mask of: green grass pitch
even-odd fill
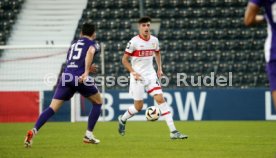
[[[170,140],[168,130],[164,122],[128,122],[126,136],[120,136],[117,132],[117,122],[98,122],[94,133],[102,142],[98,145],[86,144],[82,143],[82,138],[86,128],[86,123],[48,123],[43,127],[35,138],[32,148],[24,148],[23,142],[26,131],[32,127],[34,123],[18,123],[0,124],[0,135],[1,139],[0,148],[0,157],[3,158],[92,158],[178,158],[275,158],[276,154],[276,122],[270,121],[200,121],[176,122],[176,125],[181,132],[189,135],[189,139],[185,140]]]

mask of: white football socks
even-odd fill
[[[38,129],[34,128],[32,130],[35,136],[38,132],[37,130]]]
[[[164,117],[168,127],[169,127],[170,132],[175,131],[176,129],[176,127],[175,127],[171,112],[170,113],[169,107],[166,102],[163,103],[157,106],[160,108],[161,112],[161,116],[162,116]]]
[[[92,131],[86,130],[85,136],[88,136],[86,137],[91,138],[93,135]]]
[[[137,111],[134,105],[128,108],[128,109],[123,115],[121,119],[123,120],[121,121],[125,121],[130,118],[137,113],[138,113],[138,109]]]

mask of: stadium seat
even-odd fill
[[[223,50],[222,50],[214,50],[212,51],[208,51],[207,54],[209,60],[209,58],[213,60],[210,61],[213,61],[218,62],[223,51],[224,52]],[[209,54],[211,55],[208,55]]]
[[[250,73],[258,73],[264,71],[264,67],[263,64],[259,63],[253,63],[249,62],[251,63],[247,63],[247,72]]]
[[[120,28],[125,29],[130,29],[131,28],[131,24],[129,20],[121,20],[120,24]]]
[[[233,63],[233,66],[232,71],[235,72],[240,72],[244,73],[247,72],[247,62],[245,61],[241,62],[237,62]]]
[[[166,0],[156,0],[156,3],[155,3],[158,8],[162,8],[168,6],[168,1]]]
[[[221,73],[226,72],[231,72],[233,68],[232,66],[232,62],[226,62],[222,63],[219,63],[218,66],[217,72]]]
[[[258,73],[245,73],[243,76],[242,83],[247,86],[247,88],[256,86],[257,85],[257,81],[258,77],[256,74]]]
[[[87,8],[95,8],[100,7],[100,3],[99,3],[96,1],[88,1],[87,6]]]
[[[189,18],[193,17],[193,12],[192,14],[193,9],[192,8],[188,8],[186,9],[180,9],[179,12],[179,16],[184,18],[187,17],[185,18]]]
[[[182,50],[182,47],[181,42],[183,41],[171,41],[169,44],[169,48],[173,50]]]
[[[217,63],[211,62],[205,62],[204,61],[203,68],[204,73],[208,73],[215,72],[216,64]]]
[[[176,72],[177,68],[176,70],[176,63],[175,62],[172,62],[168,63],[164,63],[163,68],[164,68],[164,72]]]
[[[195,1],[193,0],[184,0],[186,1],[182,1],[184,7],[192,7],[196,5]]]
[[[178,51],[162,51],[162,56],[163,56],[162,60],[163,58],[163,63],[167,61],[177,61],[178,57]]]
[[[266,30],[256,30],[255,34],[254,35],[254,39],[264,39],[267,35],[267,34]]]
[[[128,3],[129,7],[134,8],[139,8],[139,1],[135,0],[130,0],[128,1],[129,5]]]
[[[118,19],[113,19],[111,20],[112,19],[108,20],[108,24],[107,24],[109,29],[119,29],[120,25],[120,20]]]
[[[185,51],[190,51],[195,49],[196,48],[195,41],[184,41],[180,42],[182,43],[182,49]]]
[[[131,18],[129,19],[134,18],[139,18],[139,10],[136,8],[135,8],[131,10],[126,10],[125,13],[126,18]]]
[[[203,62],[197,62],[193,63],[190,63],[190,72],[195,73],[200,73],[200,75],[203,71]]]
[[[241,88],[243,79],[243,73],[232,73],[232,75],[233,87]]]
[[[172,35],[173,34],[169,34],[172,33],[168,30],[167,30],[163,29],[165,30],[160,30],[159,35],[158,36],[160,40],[170,39]]]
[[[224,62],[229,61],[234,61],[235,57],[235,53],[234,55],[235,52],[231,51],[223,51],[225,52],[221,52],[220,59],[220,61]]]
[[[19,12],[24,1],[25,0],[4,0],[0,1],[0,38],[0,45],[5,45],[7,40],[9,37],[11,30],[12,26],[15,22],[17,16]]]
[[[239,4],[240,3],[236,0],[225,0],[224,3],[224,5],[228,7],[229,6],[238,6]]]
[[[168,1],[170,3],[166,4],[171,8],[176,8],[181,6],[181,4],[180,0],[172,0]]]
[[[102,7],[105,8],[110,8],[114,5],[114,1],[107,0],[103,0],[102,3]]]
[[[261,52],[254,51],[250,51],[252,52],[249,52],[249,56],[250,60],[255,61],[260,61],[264,60],[263,56],[263,52],[259,53]]]
[[[180,63],[176,65],[177,70],[180,72],[186,73],[187,72],[190,70],[190,63],[188,62],[178,62]]]
[[[258,86],[263,86],[265,83],[267,86],[268,82],[268,79],[266,74],[258,74]]]
[[[206,19],[203,21],[203,25],[207,28],[214,28],[218,26],[217,20],[215,17],[214,19],[212,15],[212,17],[208,19]]]
[[[208,5],[209,2],[205,0],[197,0],[196,2],[196,6],[199,7],[203,7],[207,5]]]
[[[181,29],[185,28],[189,28],[190,27],[189,24],[189,19],[188,18],[184,18],[182,19],[177,19],[175,23],[175,28]]]
[[[234,17],[235,15],[235,11],[234,13],[235,8],[229,7],[224,7],[226,8],[222,8],[220,11],[220,16],[222,17],[226,17],[226,18],[230,17]]]
[[[226,74],[233,70],[233,86],[242,88],[268,86],[266,81],[263,47],[266,34],[265,24],[251,28],[245,28],[243,24],[244,8],[248,1],[246,0],[211,0],[207,1],[203,0],[173,0],[169,1],[163,0],[144,0],[144,15],[161,19],[161,24],[158,36],[164,65],[164,70],[186,72],[193,75],[214,72],[221,74]],[[109,52],[106,56],[106,63],[114,63],[120,61],[121,56],[117,53],[123,53],[126,43],[130,38],[138,33],[137,30],[131,30],[132,25],[132,21],[136,21],[139,17],[139,1],[135,0],[120,0],[116,1],[104,0],[88,0],[87,8],[85,9],[82,19],[96,21],[96,25],[101,29],[98,32],[98,40],[106,42],[106,51]],[[118,67],[107,65],[108,73],[116,75],[116,73],[122,74],[127,73],[119,64]],[[173,80],[176,76],[171,72],[167,72]],[[173,88],[175,82],[174,81],[169,85]]]
[[[235,61],[248,61],[249,57],[249,54],[246,52],[241,52],[237,51],[236,53],[234,52],[232,53],[235,53]]]

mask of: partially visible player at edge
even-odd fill
[[[248,3],[245,13],[244,20],[245,25],[248,26],[264,22],[266,19],[268,28],[267,29],[268,35],[265,42],[265,46],[264,51],[265,49],[266,69],[269,80],[271,93],[272,93],[272,97],[274,102],[274,107],[276,111],[276,0],[250,0]],[[258,15],[259,12],[261,7],[264,7],[265,11],[265,17],[262,15]]]
[[[33,129],[28,131],[24,142],[25,147],[31,147],[32,143],[32,140],[39,130],[47,121],[50,118],[55,114],[62,105],[64,101],[69,100],[73,96],[75,92],[79,92],[83,96],[87,98],[93,105],[93,106],[88,118],[88,124],[86,132],[82,142],[86,143],[97,144],[101,141],[95,138],[92,132],[100,115],[101,111],[102,99],[99,91],[93,81],[89,80],[89,74],[93,60],[94,56],[99,52],[100,46],[95,42],[96,34],[95,29],[95,25],[87,23],[82,26],[81,36],[78,40],[74,41],[68,51],[65,69],[63,73],[63,77],[59,81],[55,93],[51,102],[50,106],[42,112],[35,124]],[[69,82],[64,82],[63,79],[70,80],[66,77],[70,77],[67,75],[72,75],[73,80]]]
[[[164,116],[168,127],[170,131],[170,139],[185,139],[189,136],[182,134],[176,130],[172,116],[169,107],[164,99],[163,94],[158,78],[162,76],[163,74],[162,70],[161,55],[159,48],[159,43],[158,39],[150,34],[151,21],[150,17],[142,17],[138,22],[139,35],[132,38],[128,43],[124,54],[122,58],[122,62],[124,66],[130,73],[130,84],[129,91],[132,96],[134,100],[134,105],[129,107],[124,114],[118,117],[119,125],[118,131],[122,136],[125,135],[125,131],[126,121],[137,113],[142,110],[144,102],[143,103],[143,98],[145,90],[152,96],[159,106],[161,111],[161,115]],[[158,67],[157,74],[153,66],[153,57],[154,55]],[[128,61],[131,56],[131,65]]]

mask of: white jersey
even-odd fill
[[[156,76],[156,71],[154,70],[153,63],[153,58],[155,54],[155,52],[159,52],[160,51],[158,38],[157,38],[154,36],[150,35],[150,38],[147,40],[143,39],[140,35],[138,35],[134,37],[129,41],[125,50],[125,53],[131,56],[131,64],[134,71],[141,75],[144,78],[155,78]]]

